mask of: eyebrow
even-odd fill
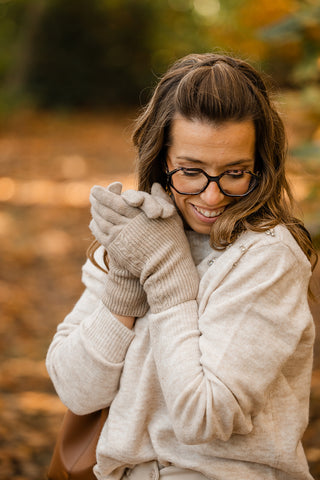
[[[228,163],[224,165],[224,167],[228,167],[237,165],[242,164],[246,164],[250,162],[254,162],[256,160],[254,159],[249,158],[247,159],[240,159],[233,162]],[[179,156],[175,158],[179,159],[189,161],[193,163],[198,164],[204,165],[206,163],[202,161],[201,160],[185,156]]]

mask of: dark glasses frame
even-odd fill
[[[178,193],[184,195],[197,195],[203,192],[208,186],[211,182],[215,182],[218,186],[219,189],[223,195],[230,197],[242,197],[246,196],[254,190],[257,186],[259,182],[260,178],[260,172],[254,173],[248,170],[243,170],[243,174],[244,173],[250,174],[254,182],[250,189],[246,193],[242,194],[231,194],[224,192],[220,184],[220,179],[228,172],[224,172],[217,176],[211,176],[201,169],[197,168],[190,168],[180,167],[170,171],[166,170],[167,181],[168,185],[174,189]],[[207,179],[207,183],[203,188],[198,191],[194,193],[181,192],[175,188],[172,181],[172,177],[176,172],[181,171],[185,171],[203,173]]]

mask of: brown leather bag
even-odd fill
[[[76,415],[69,410],[65,414],[59,434],[56,443],[49,468],[48,475],[48,480],[97,480],[93,472],[93,468],[96,463],[96,448],[99,437],[108,415],[108,408],[107,408],[85,415],[81,416]]]

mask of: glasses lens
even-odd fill
[[[199,192],[204,189],[208,181],[205,175],[201,171],[195,170],[180,170],[176,172],[171,176],[171,181],[174,188],[179,192],[183,193],[194,194]]]
[[[220,184],[221,188],[226,194],[233,195],[244,195],[249,192],[254,188],[256,184],[256,180],[254,176],[249,173],[241,171],[227,172],[220,178]]]

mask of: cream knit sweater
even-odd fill
[[[200,274],[200,283],[197,301],[190,301],[156,314],[148,313],[137,321],[132,331],[123,326],[106,308],[101,299],[104,293],[105,274],[87,261],[83,268],[83,279],[86,289],[72,311],[59,326],[47,355],[47,368],[60,398],[74,413],[85,414],[111,404],[109,416],[98,443],[95,473],[99,480],[119,480],[125,468],[155,459],[165,466],[170,464],[198,471],[213,480],[312,480],[301,444],[301,437],[307,425],[314,331],[314,327],[307,301],[307,289],[310,276],[310,264],[286,228],[279,226],[273,230],[263,233],[246,232],[223,252],[211,249],[207,237],[193,232],[188,234],[194,260]],[[101,264],[102,249],[98,249],[97,258]]]

